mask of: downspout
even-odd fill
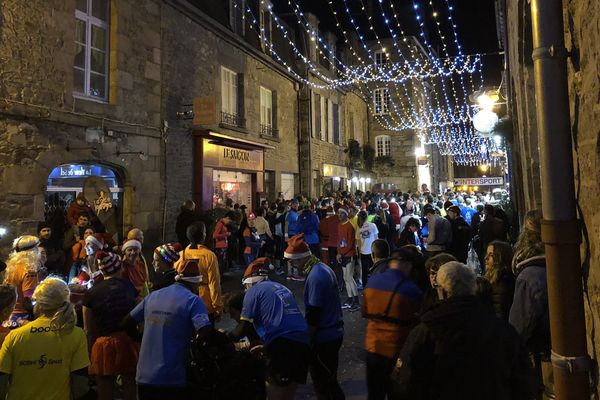
[[[581,227],[577,218],[575,193],[566,60],[567,54],[564,44],[563,7],[561,0],[531,0],[533,43],[533,53],[540,161],[543,221],[542,226],[542,239],[545,245],[552,349],[552,361],[556,398],[563,400],[590,400],[590,382],[589,377],[590,361],[587,350],[580,253]]]

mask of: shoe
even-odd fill
[[[355,312],[360,310],[361,308],[359,304],[357,303],[353,303],[349,309],[350,312]]]
[[[305,278],[301,276],[292,276],[291,279],[298,282],[304,282],[305,280]]]
[[[341,308],[344,309],[350,309],[352,307],[352,303],[348,302],[346,302],[342,304]]]

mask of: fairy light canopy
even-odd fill
[[[483,59],[489,54],[465,54],[460,40],[460,26],[455,22],[453,0],[270,0],[258,0],[258,9],[250,5],[248,1],[236,0],[235,5],[244,9],[244,17],[247,23],[259,36],[268,53],[298,80],[316,90],[354,90],[364,98],[377,121],[384,129],[400,132],[411,130],[416,132],[423,143],[438,145],[441,154],[451,156],[455,163],[474,165],[499,163],[497,155],[502,154],[493,138],[480,136],[473,126],[473,117],[482,113],[469,102],[469,96],[483,87]],[[283,54],[281,43],[275,43],[265,33],[264,21],[265,15],[269,16],[272,25],[269,30],[277,33],[286,50],[291,53],[295,61],[290,61],[289,54]]]

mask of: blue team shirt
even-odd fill
[[[305,309],[310,306],[322,308],[321,319],[317,327],[314,339],[316,343],[323,343],[337,339],[343,336],[343,314],[341,308],[337,278],[335,274],[331,268],[320,262],[313,266],[307,277],[305,285],[304,297]]]
[[[466,221],[470,226],[471,224],[473,215],[477,212],[476,210],[470,207],[464,206],[462,207],[461,208],[461,215]]]
[[[286,217],[286,221],[288,222],[288,235],[290,238],[295,235],[299,233],[298,228],[298,223],[299,213],[293,209],[289,210]]]
[[[130,312],[131,317],[139,322],[144,322],[144,329],[137,369],[136,380],[139,384],[162,386],[183,386],[187,385],[186,374],[186,364],[188,359],[190,342],[196,331],[211,324],[208,317],[206,308],[200,297],[181,284],[175,283],[167,287],[151,293]]]
[[[304,343],[308,343],[307,325],[303,317],[292,293],[289,289],[278,283],[270,281],[263,281],[251,287],[245,294],[241,315],[241,319],[248,321],[254,324],[255,329],[265,343],[267,345],[277,338],[284,338]]]

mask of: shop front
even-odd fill
[[[264,191],[264,150],[270,146],[209,131],[195,131],[195,165],[194,188],[194,200],[204,211],[225,204],[229,198],[234,204],[245,205],[251,209],[255,209],[258,205],[259,197]]]
[[[328,192],[332,193],[337,191],[346,189],[346,184],[348,176],[347,170],[346,166],[342,166],[338,165],[324,163],[322,168],[323,180],[323,185],[322,189],[321,194],[325,194]]]

